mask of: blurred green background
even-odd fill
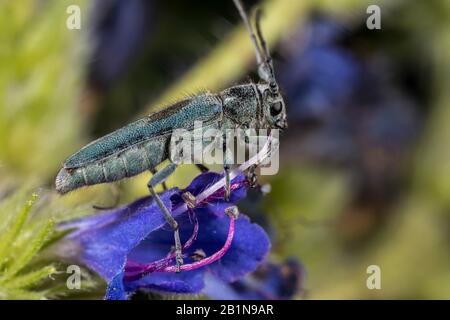
[[[423,1],[356,1],[268,0],[244,2],[248,8],[258,5],[264,9],[262,28],[272,49],[277,75],[288,104],[289,128],[281,137],[280,170],[277,176],[261,177],[262,182],[271,184],[272,192],[263,200],[259,214],[267,216],[273,238],[272,258],[279,259],[290,256],[299,257],[306,269],[304,290],[297,298],[316,299],[386,299],[407,298],[450,299],[450,2],[445,0]],[[113,203],[111,186],[103,185],[77,191],[62,198],[52,192],[54,178],[63,161],[87,142],[178,99],[203,90],[218,91],[255,75],[255,62],[250,40],[231,1],[146,1],[20,0],[0,2],[0,201],[0,231],[5,235],[17,209],[22,207],[26,196],[11,198],[20,190],[36,191],[42,202],[29,218],[59,220],[92,213],[91,204],[107,205]],[[145,195],[148,173],[119,183],[122,204]],[[185,186],[197,173],[196,169],[184,165],[169,182],[170,186]],[[81,7],[81,30],[68,30],[66,8],[73,3]],[[381,31],[366,28],[367,6],[377,4],[381,9]],[[381,269],[381,290],[369,290],[366,285],[368,265],[378,265]],[[58,261],[51,261],[43,253],[30,260],[30,271],[48,260],[58,269]],[[23,226],[31,237],[41,229]],[[17,249],[26,242],[22,238]]]

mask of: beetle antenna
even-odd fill
[[[262,11],[257,8],[255,20],[256,34],[255,33],[247,15],[242,4],[240,0],[233,0],[239,12],[250,35],[253,44],[255,49],[257,63],[258,65],[258,73],[261,79],[268,83],[271,93],[275,95],[278,94],[278,87],[277,83],[275,79],[271,56],[266,42],[262,34],[260,24],[260,20],[262,15]]]
[[[264,63],[263,56],[260,46],[259,46],[257,38],[251,24],[250,23],[248,17],[240,0],[233,0],[235,5],[237,8],[243,20],[248,32],[249,32],[255,51],[258,66],[259,65],[263,63]]]
[[[260,21],[263,13],[261,9],[257,7],[256,11],[255,22],[257,35],[261,46],[264,51],[265,59],[271,61],[271,58],[270,53],[268,49],[267,44],[262,34],[261,28],[260,25]]]
[[[270,91],[274,94],[278,94],[279,88],[278,90],[278,85],[276,81],[274,73],[273,62],[266,42],[262,34],[260,21],[262,16],[262,10],[258,8],[256,11],[255,23],[258,39],[261,46],[264,51],[265,61],[264,65],[260,66],[259,74],[263,74],[260,76],[265,79],[269,83],[269,87]]]

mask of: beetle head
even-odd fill
[[[264,120],[266,124],[269,128],[286,129],[287,127],[287,119],[286,108],[283,97],[278,92],[274,93],[270,88],[270,84],[261,83],[257,85],[257,90],[260,92],[262,112],[264,116]]]

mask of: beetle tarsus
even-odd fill
[[[209,172],[209,168],[202,164],[195,164],[198,169],[199,169],[201,173]]]
[[[251,188],[255,188],[258,184],[257,177],[258,179],[256,172],[256,165],[252,165],[249,169],[247,175],[247,181],[248,181]]]

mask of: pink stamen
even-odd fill
[[[125,267],[125,274],[124,279],[127,281],[133,281],[141,278],[159,269],[169,266],[175,257],[175,252],[170,252],[165,258],[158,260],[148,264],[143,264],[132,260],[128,260]],[[193,215],[194,223],[194,228],[193,232],[191,236],[185,243],[182,247],[183,251],[189,248],[194,242],[198,238],[199,225],[198,221],[194,213]],[[182,257],[186,258],[187,254]]]
[[[253,165],[261,163],[265,159],[269,157],[273,151],[271,148],[272,143],[275,138],[271,135],[269,135],[268,139],[262,149],[257,154],[247,161],[239,166],[238,168],[231,171],[230,174],[230,179],[232,180],[236,177],[242,172],[246,170]],[[211,186],[207,188],[202,192],[196,196],[196,204],[202,203],[217,192],[222,192],[225,185],[225,177],[224,177]],[[187,204],[183,203],[175,209],[171,214],[175,216],[184,213],[187,209]]]
[[[180,266],[180,271],[191,271],[210,264],[218,260],[224,256],[231,246],[234,236],[234,232],[235,218],[231,217],[230,222],[228,234],[227,238],[223,247],[216,252],[210,256],[203,259],[199,261],[194,262],[190,264],[185,264]],[[166,266],[159,269],[154,270],[153,272],[177,272],[176,266]]]
[[[194,212],[192,215],[194,222],[194,228],[193,232],[191,236],[185,243],[182,248],[184,250],[190,247],[194,242],[197,238],[198,236],[199,226],[199,222]],[[173,254],[173,257],[175,257],[175,253],[171,253]]]
[[[176,266],[169,266],[175,255],[174,251],[165,258],[146,265],[131,260],[127,261],[125,268],[125,273],[124,280],[129,281],[136,280],[152,272],[176,272]],[[193,263],[180,266],[181,271],[187,271],[199,268],[214,262],[221,258],[229,249],[234,236],[234,222],[235,218],[231,217],[227,239],[223,247],[218,251],[212,255],[199,261]],[[270,156],[271,152],[270,148],[273,140],[273,136],[269,134],[269,138],[258,154],[254,156],[246,162],[242,164],[237,169],[230,171],[230,177],[231,181],[252,165],[260,163],[266,158]],[[196,196],[194,206],[198,206],[199,204],[206,203],[213,198],[220,197],[224,195],[225,177],[223,178]],[[183,247],[183,250],[191,246],[197,237],[198,231],[198,220],[194,227],[193,234]],[[173,210],[172,215],[176,216],[190,210],[185,202]],[[239,183],[232,183],[230,187],[233,191],[242,185]]]
[[[146,265],[130,260],[126,263],[124,281],[132,281],[137,280],[153,272],[177,272],[176,265],[169,266],[175,256],[172,252],[169,257],[156,261]],[[210,256],[198,261],[180,266],[180,271],[191,271],[210,264],[218,260],[224,256],[231,246],[234,236],[236,216],[230,216],[230,223],[227,238],[223,247]],[[193,232],[193,236],[187,241],[183,247],[185,249],[192,244],[196,237],[196,232],[198,232],[198,222],[196,219],[196,231]],[[187,258],[186,253],[182,257]]]

